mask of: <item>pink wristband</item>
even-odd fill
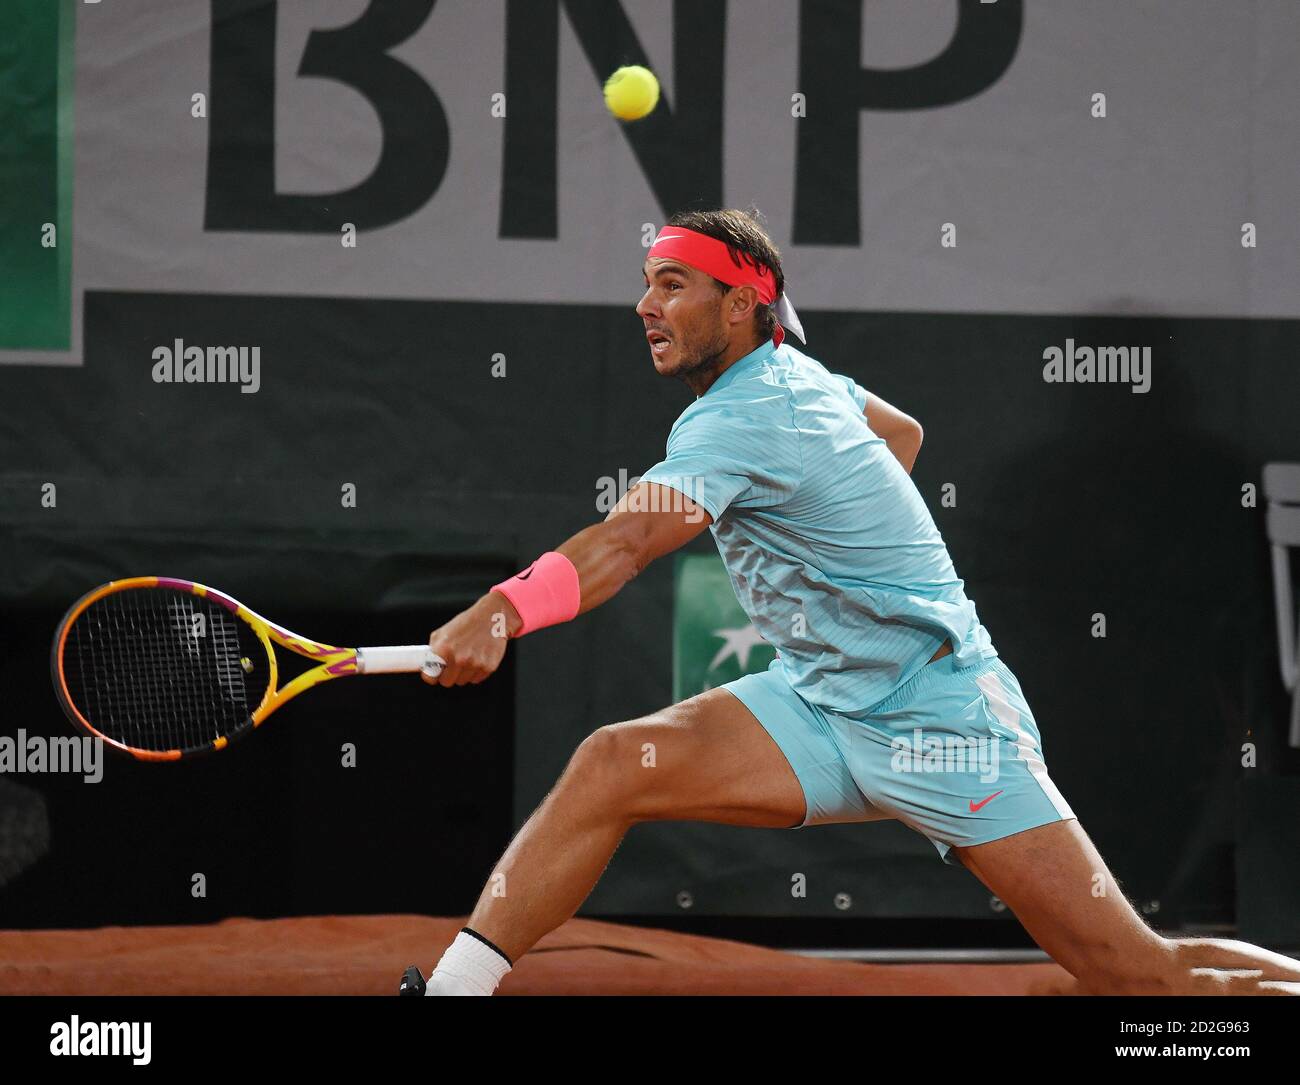
[[[509,600],[519,614],[523,624],[514,636],[521,636],[539,629],[571,620],[578,615],[581,598],[579,580],[576,568],[568,558],[556,551],[551,551],[544,554],[525,570],[511,578],[493,586],[491,590],[500,592]]]

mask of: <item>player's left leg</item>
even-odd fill
[[[837,732],[858,788],[870,801],[930,838],[947,862],[962,862],[1015,912],[1031,936],[1090,992],[1300,993],[1300,963],[1245,943],[1204,939],[1170,940],[1150,929],[1130,904],[1047,772],[1039,730],[1016,677],[999,658],[960,667],[949,657],[932,663],[864,717],[837,720]]]
[[[1138,994],[1300,994],[1300,962],[1242,942],[1205,939],[1166,939],[1150,929],[1124,896],[1099,853],[1076,819],[1058,821],[987,843],[951,850],[1012,911],[1039,945],[1078,980],[1083,993]]]

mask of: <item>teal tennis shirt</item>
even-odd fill
[[[791,686],[809,702],[843,714],[868,710],[921,669],[944,642],[952,639],[956,667],[998,655],[956,573],[939,530],[912,479],[866,421],[866,391],[849,377],[829,373],[821,363],[788,345],[768,341],[728,369],[678,417],[668,437],[666,458],[640,477],[678,491],[704,507],[712,518],[711,530],[739,600],[760,635],[777,649],[782,669]]]

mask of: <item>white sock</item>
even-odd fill
[[[457,995],[472,996],[490,996],[501,980],[511,969],[511,965],[502,954],[469,933],[461,931],[442,956],[426,986],[425,996]]]

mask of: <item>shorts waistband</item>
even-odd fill
[[[956,665],[956,653],[951,653],[924,666],[910,678],[882,700],[868,708],[863,715],[872,715],[897,709],[909,702],[920,692],[936,684],[954,677],[977,677],[994,667],[1000,658],[996,655],[988,656],[962,667]]]

